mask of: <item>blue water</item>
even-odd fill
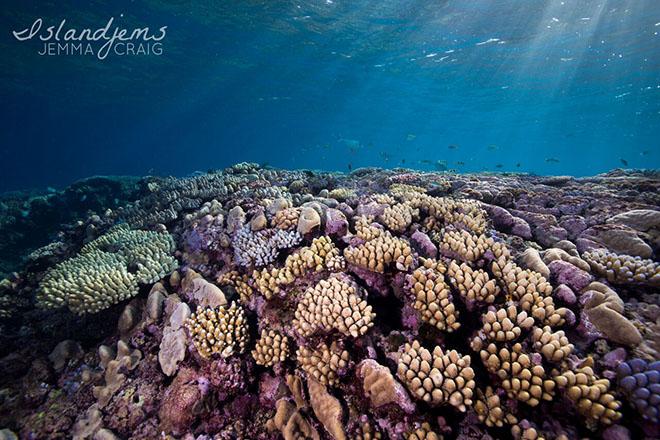
[[[0,14],[0,103],[0,190],[66,185],[77,179],[94,174],[186,174],[243,161],[266,163],[274,166],[348,171],[363,166],[454,169],[460,172],[509,171],[586,176],[619,167],[660,167],[660,2],[656,0],[483,0],[407,1],[382,0],[220,1],[5,1]],[[114,16],[116,26],[167,28],[162,55],[110,55],[103,61],[92,55],[39,55],[43,42],[17,40],[12,33],[29,27],[40,16],[47,27],[66,19],[68,26],[98,28]]]

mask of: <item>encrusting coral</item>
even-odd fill
[[[615,291],[604,284],[597,282],[593,282],[586,287],[582,296],[585,302],[583,309],[583,313],[595,327],[609,339],[618,343],[630,346],[634,346],[640,343],[642,340],[641,334],[634,324],[623,315],[624,309],[624,303]]]
[[[205,358],[209,358],[212,354],[219,353],[223,358],[242,353],[246,348],[249,336],[248,327],[243,308],[234,301],[229,307],[205,308],[192,314],[186,322],[186,326],[200,355]]]

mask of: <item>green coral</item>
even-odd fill
[[[139,289],[139,284],[147,284],[155,282],[177,267],[177,263],[171,254],[174,249],[174,241],[168,233],[150,231],[132,230],[121,224],[95,240],[83,246],[79,254],[57,265],[46,273],[41,283],[37,296],[37,303],[44,308],[55,308],[66,306],[76,314],[94,313],[136,295]]]

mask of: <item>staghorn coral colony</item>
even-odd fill
[[[64,227],[57,241],[33,252],[32,263],[0,282],[0,438],[59,439],[508,439],[657,438],[660,406],[660,303],[657,290],[660,285],[660,175],[619,171],[584,179],[519,175],[459,175],[406,170],[359,169],[349,174],[277,170],[243,162],[224,170],[186,178],[145,178],[128,203],[110,207]]]

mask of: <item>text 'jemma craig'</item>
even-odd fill
[[[110,53],[121,56],[126,55],[161,55],[163,51],[162,41],[166,35],[167,26],[160,27],[157,32],[152,33],[148,27],[128,29],[113,25],[115,17],[111,17],[105,26],[95,29],[84,28],[79,30],[68,26],[65,29],[66,19],[61,20],[58,26],[53,25],[45,27],[42,18],[36,19],[30,27],[19,31],[13,31],[14,37],[20,41],[39,39],[43,44],[38,53],[43,56],[64,55],[92,55],[101,60],[105,59]]]

